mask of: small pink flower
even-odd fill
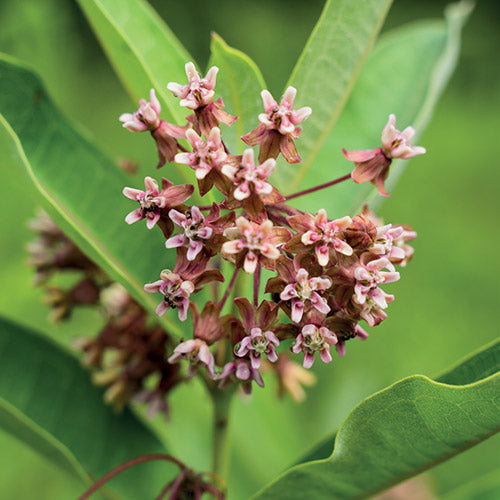
[[[243,382],[243,389],[246,394],[250,394],[252,386],[251,383],[253,379],[260,387],[264,387],[264,383],[259,370],[253,367],[249,360],[245,359],[238,359],[233,361],[226,363],[217,379],[220,380],[219,387],[220,389],[224,389],[233,381],[239,381]]]
[[[417,233],[409,226],[406,225],[396,226],[397,227],[401,227],[403,230],[401,234],[393,240],[393,248],[397,248],[403,251],[401,253],[395,254],[391,254],[390,261],[403,267],[412,259],[414,253],[414,249],[409,245],[405,243],[412,240],[417,237]],[[403,254],[405,255],[401,258],[402,253]]]
[[[382,132],[382,148],[377,148],[370,150],[356,150],[350,151],[342,150],[346,159],[355,163],[355,167],[351,175],[352,179],[357,183],[363,183],[368,181],[377,186],[379,193],[384,196],[389,196],[385,190],[384,183],[388,175],[392,159],[408,159],[414,156],[426,153],[425,148],[417,146],[411,146],[409,140],[414,136],[415,132],[412,127],[407,127],[402,133],[395,128],[396,119],[394,114],[391,114],[387,123]]]
[[[210,68],[205,78],[200,78],[199,74],[192,62],[188,62],[185,66],[186,74],[188,78],[188,85],[181,85],[177,83],[171,82],[166,87],[172,92],[175,97],[181,97],[180,105],[196,111],[201,106],[205,106],[213,102],[216,79],[219,68],[215,66]]]
[[[296,163],[301,161],[294,144],[293,140],[298,138],[301,130],[297,125],[307,119],[311,113],[311,107],[303,107],[297,110],[292,109],[296,94],[296,89],[293,87],[288,87],[285,92],[279,106],[272,96],[269,91],[265,90],[261,92],[265,113],[259,115],[260,125],[255,129],[242,137],[242,140],[250,146],[260,144],[259,161],[262,162],[268,158],[276,158],[280,151],[288,162],[292,163]]]
[[[204,179],[213,168],[221,169],[227,157],[221,141],[220,128],[214,127],[210,133],[207,142],[203,141],[200,137],[194,130],[190,129],[186,132],[186,137],[193,148],[193,152],[189,153],[178,153],[175,157],[175,162],[188,165],[195,170],[197,180]]]
[[[261,355],[266,354],[268,361],[275,362],[278,358],[276,348],[281,343],[274,333],[270,330],[263,332],[261,328],[255,327],[251,329],[250,334],[243,338],[235,352],[237,356],[242,357],[249,355],[253,369],[259,369],[261,362]]]
[[[309,302],[315,309],[326,315],[330,310],[326,300],[319,295],[318,291],[326,290],[332,286],[332,281],[327,278],[315,277],[309,278],[309,274],[306,269],[300,268],[296,274],[296,279],[295,283],[288,284],[280,295],[281,300],[291,300],[291,307],[292,311],[291,318],[296,324],[301,321],[304,311],[306,302]]]
[[[287,218],[290,224],[299,234],[286,246],[287,250],[294,251],[296,243],[300,242],[305,247],[314,246],[315,253],[319,263],[323,267],[329,264],[330,258],[330,250],[333,250],[341,254],[349,256],[353,254],[353,249],[343,238],[342,232],[350,226],[352,219],[348,216],[335,220],[329,221],[325,209],[320,209],[315,216],[307,213],[302,215],[292,216]]]
[[[157,223],[161,216],[162,212],[172,207],[180,206],[186,199],[190,197],[194,189],[192,185],[184,185],[174,186],[171,182],[162,177],[162,188],[159,192],[159,187],[155,180],[150,177],[145,177],[145,191],[127,187],[123,188],[123,194],[128,198],[139,202],[140,208],[133,211],[128,214],[125,220],[129,224],[147,218],[147,226],[150,230]]]
[[[402,226],[393,227],[390,223],[383,226],[377,227],[377,232],[373,243],[369,248],[370,252],[376,255],[388,257],[391,260],[402,261],[405,257],[405,251],[400,247],[393,243],[400,238],[404,231]]]
[[[134,210],[127,215],[125,220],[129,225],[146,217],[148,229],[152,229],[161,217],[162,213],[169,208],[181,205],[186,199],[190,197],[193,191],[193,186],[187,185],[174,186],[171,182],[166,179],[162,178],[162,190],[160,191],[157,183],[152,177],[146,177],[144,182],[145,186],[145,191],[128,187],[123,188],[123,193],[126,197],[140,203],[140,207]]]
[[[292,348],[292,352],[296,354],[302,351],[304,355],[303,366],[305,368],[309,368],[313,365],[315,352],[319,351],[321,360],[325,363],[330,363],[332,359],[330,352],[330,346],[337,344],[338,340],[335,334],[327,328],[323,326],[319,327],[313,324],[306,324],[302,329],[300,334],[296,338],[295,342]]]
[[[133,113],[123,113],[118,119],[123,123],[123,127],[133,132],[142,132],[148,130],[155,130],[160,125],[160,119],[161,105],[155,94],[154,89],[150,89],[150,100],[149,102],[144,99],[140,99],[139,103],[139,107],[137,111]]]
[[[209,226],[205,224],[205,219],[198,207],[193,206],[185,215],[173,209],[169,211],[169,216],[172,221],[183,229],[183,233],[174,236],[167,240],[165,244],[166,248],[174,248],[181,247],[188,244],[187,258],[190,262],[195,259],[203,247],[203,240],[209,239],[213,234],[213,229]]]
[[[188,82],[187,86],[172,82],[166,86],[172,92],[174,96],[181,98],[180,105],[189,108],[195,112],[187,117],[188,121],[192,124],[194,130],[199,134],[203,134],[207,137],[212,129],[222,123],[226,125],[231,125],[237,118],[223,111],[224,105],[222,97],[214,101],[216,78],[219,69],[215,66],[210,68],[205,78],[200,78],[193,63],[189,62],[185,66]]]
[[[178,310],[179,319],[184,322],[187,318],[187,312],[189,308],[189,297],[195,290],[195,286],[193,282],[189,280],[183,280],[178,274],[168,270],[163,270],[160,275],[161,279],[155,282],[144,285],[144,290],[149,293],[159,293],[163,295],[163,299],[156,309],[156,314],[161,317],[168,309],[173,308]]]
[[[215,366],[215,360],[205,341],[198,339],[192,339],[181,343],[174,350],[173,355],[168,358],[168,363],[175,363],[184,359],[189,361],[190,365],[187,373],[188,377],[193,377],[196,373],[199,365],[204,365],[212,379],[216,379]]]
[[[241,201],[249,197],[253,192],[259,195],[268,195],[272,193],[273,187],[267,180],[274,170],[276,163],[274,159],[269,159],[260,165],[255,165],[253,149],[246,149],[243,154],[241,164],[237,166],[227,164],[223,166],[222,173],[230,179],[236,187],[233,193],[235,199]]]
[[[410,126],[406,128],[401,132],[395,128],[396,122],[396,118],[394,114],[390,114],[388,121],[382,132],[382,145],[384,154],[389,158],[394,159],[408,159],[426,152],[425,147],[416,146],[412,146],[409,142],[415,134],[415,130]]]
[[[231,260],[236,256],[237,265],[241,265],[245,271],[250,274],[254,273],[257,267],[259,261],[267,268],[274,268],[274,262],[280,255],[279,247],[285,243],[290,237],[290,233],[286,228],[280,227],[273,227],[271,220],[266,220],[260,224],[255,222],[250,221],[244,217],[239,217],[236,221],[236,227],[229,228],[224,231],[224,234],[230,241],[225,242],[222,247],[222,251],[225,256]]]
[[[378,288],[381,284],[389,283],[397,281],[400,277],[399,273],[395,271],[394,266],[385,256],[374,260],[367,260],[371,258],[369,254],[365,253],[361,257],[359,264],[354,269],[354,277],[356,280],[356,284],[354,288],[354,295],[353,299],[356,304],[363,305],[368,297],[382,309],[387,308],[387,294]],[[382,271],[387,268],[390,271]]]

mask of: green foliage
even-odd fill
[[[302,160],[298,166],[289,166],[293,169],[291,176],[282,174],[281,185],[285,182],[288,190],[295,191],[312,165],[329,132],[337,119],[356,80],[366,57],[371,48],[391,4],[391,0],[369,0],[363,3],[363,9],[357,4],[348,0],[328,1],[293,71],[288,83],[297,89],[295,108],[307,105],[312,108],[313,112],[301,134],[299,150]]]
[[[266,87],[264,79],[255,63],[245,54],[240,51],[228,46],[221,37],[213,32],[211,46],[211,57],[209,63],[209,67],[216,65],[220,69],[217,79],[217,95],[222,97],[228,112],[240,118],[229,128],[224,127],[222,131],[224,143],[233,154],[241,153],[246,146],[239,138],[243,135],[251,131],[258,123],[257,115],[262,111],[262,103],[259,92]]]
[[[101,390],[91,384],[88,374],[74,357],[54,343],[32,331],[21,326],[0,318],[0,362],[3,370],[0,379],[0,426],[67,471],[79,474],[88,484],[91,477],[97,478],[129,459],[142,454],[164,451],[163,444],[128,408],[119,415],[103,403]],[[129,472],[113,481],[112,488],[124,499],[148,498],[161,489],[169,470],[169,465],[152,464]]]
[[[438,380],[451,380],[453,384],[434,381],[421,375],[411,376],[368,398],[353,410],[343,423],[335,439],[334,451],[331,457],[295,466],[253,498],[260,499],[303,498],[305,492],[313,499],[357,499],[366,498],[419,473],[453,456],[491,436],[500,430],[500,340],[464,362]]]
[[[143,227],[128,227],[123,221],[126,214],[136,207],[119,192],[129,182],[124,174],[74,129],[65,117],[52,105],[39,80],[31,71],[4,58],[0,60],[0,143],[12,168],[24,168],[44,198],[47,205],[63,229],[97,263],[114,278],[125,286],[130,293],[153,311],[155,307],[155,299],[143,290],[144,283],[155,279],[161,268],[158,259],[163,257],[160,235],[145,232]],[[173,333],[178,332],[176,324],[164,319]]]
[[[303,179],[304,187],[313,186],[324,181],[326,171],[329,179],[347,174],[352,166],[342,155],[342,147],[348,149],[366,149],[380,146],[380,135],[390,113],[396,114],[398,127],[402,129],[410,124],[414,125],[419,136],[427,124],[439,97],[455,65],[460,49],[460,32],[470,12],[470,5],[461,3],[449,10],[447,21],[419,21],[393,30],[383,35],[368,57],[362,73],[356,84],[338,121],[330,133],[313,166],[307,172]],[[312,211],[324,206],[331,211],[332,217],[345,213],[347,207],[354,213],[374,192],[374,188],[368,183],[361,185],[347,183],[337,190],[334,200],[328,190],[297,201],[297,207]],[[392,173],[401,171],[405,162],[395,161],[391,169]]]

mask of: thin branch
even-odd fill
[[[235,265],[235,270],[226,290],[219,304],[218,305],[220,310],[223,310],[222,309],[225,304],[234,285],[239,271],[239,267]]]
[[[308,194],[315,192],[319,190],[324,189],[349,179],[351,176],[351,172],[341,177],[320,185],[301,191],[295,193],[285,197],[286,201]]]

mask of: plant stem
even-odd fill
[[[239,271],[239,269],[236,265],[233,275],[223,296],[219,304],[219,309],[222,310],[236,281],[237,276]]]
[[[320,190],[326,188],[344,181],[350,178],[351,174],[350,173],[341,177],[325,183],[302,191],[300,191],[285,197],[286,201]]]
[[[222,390],[214,386],[211,392],[214,410],[213,423],[213,444],[212,467],[213,472],[224,480],[226,479],[229,468],[229,453],[230,449],[229,444],[229,412],[230,406],[234,392],[234,386]]]
[[[256,309],[258,306],[258,298],[260,285],[261,271],[261,266],[260,262],[259,262],[255,271],[254,277],[253,290],[253,304]]]

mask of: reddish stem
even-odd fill
[[[175,479],[171,481],[164,486],[155,500],[163,500],[165,496],[168,492],[174,483]]]
[[[350,173],[341,177],[320,185],[295,193],[285,197],[286,201],[320,190],[326,188],[344,181],[352,177]]]
[[[219,308],[221,311],[226,302],[233,287],[234,287],[239,269],[239,268],[237,265],[226,290],[219,304]]]
[[[122,472],[134,466],[144,462],[156,460],[163,460],[171,462],[184,469],[184,465],[178,460],[170,455],[157,453],[142,456],[132,459],[115,468],[109,472],[99,480],[81,496],[77,500],[86,500],[102,486],[108,481]]]
[[[260,261],[257,265],[256,272],[255,270],[254,277],[253,298],[254,307],[257,308],[258,306],[258,300],[260,284],[261,276],[261,266]]]

